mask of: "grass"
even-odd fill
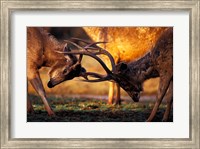
[[[106,100],[88,99],[66,98],[56,97],[52,96],[48,98],[51,105],[51,106],[56,114],[57,115],[53,117],[49,117],[46,112],[42,103],[38,96],[31,95],[30,98],[32,100],[35,113],[33,114],[28,114],[27,117],[27,121],[30,122],[144,122],[148,117],[150,113],[153,106],[154,105],[150,102],[145,102],[135,103],[127,100],[122,102],[122,105],[108,105]],[[162,104],[154,120],[155,121],[161,121],[164,111],[165,107],[166,106]],[[170,115],[170,121],[173,121],[173,117],[174,116]]]

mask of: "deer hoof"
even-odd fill
[[[168,122],[168,120],[166,119],[162,119],[162,122]]]
[[[148,119],[144,122],[152,122],[150,121],[152,120]]]
[[[118,101],[115,101],[114,105],[121,105],[121,100],[116,100]]]
[[[116,106],[120,106],[122,104],[119,102],[117,102],[112,105]]]
[[[54,112],[53,111],[49,111],[48,114],[51,118],[52,117],[56,116]]]
[[[30,106],[28,105],[27,109],[27,113],[32,114],[34,114],[35,113],[33,108],[31,104]]]
[[[108,105],[112,105],[114,103],[110,102],[107,102]]]
[[[35,111],[33,109],[29,109],[28,108],[27,113],[31,114],[35,114]]]

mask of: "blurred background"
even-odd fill
[[[105,41],[109,42],[105,45],[100,45],[107,50],[112,54],[114,58],[116,63],[123,61],[128,62],[136,60],[145,55],[148,51],[152,49],[156,41],[160,35],[165,29],[165,27],[44,27],[45,30],[54,36],[59,40],[69,39],[73,37],[79,38],[90,41]],[[106,99],[108,94],[109,82],[94,83],[90,83],[82,82],[77,77],[72,80],[64,82],[58,85],[51,89],[47,87],[47,83],[49,79],[48,74],[49,68],[44,68],[44,67],[40,69],[40,75],[46,92],[48,96],[51,95],[70,97],[88,97],[95,96],[95,98]],[[141,100],[150,97],[155,96],[156,92],[158,88],[158,83],[159,79],[157,78],[155,79],[151,79],[145,82],[143,86],[144,91],[142,94]],[[101,73],[105,73],[98,62],[91,58],[84,55],[82,66],[88,70],[86,71],[91,71]],[[37,93],[28,82],[28,93],[33,95]],[[121,89],[122,98],[126,99],[130,99],[130,97]],[[110,67],[108,60],[104,57],[102,57],[109,67]]]

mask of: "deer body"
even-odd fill
[[[107,75],[103,75],[93,72],[86,72],[82,75],[86,80],[84,81],[90,82],[94,82],[109,81],[113,80],[128,93],[131,98],[136,102],[138,102],[140,97],[140,93],[142,90],[142,83],[146,80],[152,78],[159,77],[160,79],[159,86],[155,103],[152,111],[147,121],[152,121],[155,116],[160,105],[165,95],[167,102],[167,107],[163,117],[163,121],[167,121],[169,116],[171,107],[173,100],[173,28],[167,28],[161,35],[158,39],[155,45],[150,52],[143,57],[138,60],[127,63],[122,62],[116,65],[115,64],[114,59],[111,54],[107,51],[97,46],[98,42],[94,44],[88,44],[87,48],[83,47],[81,51],[66,52],[69,54],[82,54],[90,56],[97,60],[101,64],[105,71],[106,71]],[[110,71],[103,61],[96,55],[103,54],[108,56],[112,65],[112,69]],[[93,53],[87,50],[89,46],[93,49],[97,49],[99,51]],[[89,76],[96,78],[95,80],[90,80],[86,77]],[[166,93],[168,89],[168,94]]]
[[[152,121],[153,117],[154,118],[159,106],[163,99],[166,94],[166,93],[168,89],[167,104],[167,108],[164,115],[163,120],[163,121],[167,121],[169,116],[170,111],[173,98],[173,30],[174,29],[170,28],[162,34],[162,35],[158,40],[154,48],[147,54],[142,58],[136,61],[128,63],[129,64],[122,63],[118,64],[117,69],[118,72],[117,77],[117,81],[121,87],[125,89],[132,98],[136,101],[140,100],[139,99],[137,92],[143,91],[142,90],[142,83],[149,78],[160,77],[159,88],[157,93],[156,102],[153,109],[151,114],[147,120],[148,121]],[[134,88],[130,88],[133,86],[128,84],[134,84]],[[123,83],[124,79],[125,77],[125,83],[124,81]],[[136,92],[133,92],[134,89]]]
[[[84,29],[89,36],[95,41],[105,41],[109,43],[103,45],[99,45],[105,49],[109,51],[109,52],[113,57],[115,61],[116,65],[117,64],[121,62],[130,62],[137,59],[141,57],[149,51],[155,44],[157,40],[160,35],[166,28],[162,27],[153,28],[149,27],[84,27]],[[110,82],[109,85],[108,104],[112,104],[114,99],[114,88],[116,85],[116,97],[115,102],[116,104],[120,104],[120,89],[119,85],[113,82]],[[104,61],[106,64],[110,64],[109,63],[106,58]]]
[[[43,85],[38,70],[42,67],[50,67],[49,76],[50,76],[50,80],[48,83],[48,87],[52,87],[66,80],[72,79],[73,77],[78,76],[81,70],[81,66],[79,63],[77,66],[77,60],[76,56],[71,55],[67,55],[61,54],[55,51],[69,51],[67,48],[66,43],[62,42],[58,42],[56,39],[46,32],[41,28],[28,27],[27,30],[27,76],[28,80],[42,99],[42,100],[47,111],[49,115],[54,115],[54,113],[48,103]],[[33,108],[30,100],[28,98],[27,101],[27,111],[29,112],[33,112]]]

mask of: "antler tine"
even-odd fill
[[[82,53],[79,57],[78,62],[78,64],[80,64],[82,60],[83,56]]]
[[[69,40],[78,41],[79,41],[83,42],[87,44],[90,44],[90,42],[79,38],[74,38],[74,37]]]
[[[93,53],[96,55],[104,54],[104,55],[108,56],[109,59],[111,63],[112,68],[112,72],[114,72],[115,74],[116,70],[115,63],[114,59],[110,53],[106,50],[97,46],[99,48],[99,52]],[[89,47],[86,49],[90,49],[91,48],[92,50],[93,47]],[[98,43],[97,42],[97,44],[98,44]],[[96,48],[94,48],[94,49],[95,49]]]
[[[98,82],[110,80],[108,75],[103,75],[91,72],[86,72],[84,73],[83,73],[79,76],[81,76],[86,80],[82,80],[80,81],[89,82]],[[94,78],[96,78],[98,79],[90,80],[88,78],[88,76],[90,76]]]
[[[70,43],[79,49],[84,49],[82,47],[75,43],[68,40],[64,40],[65,42]],[[83,56],[84,55],[80,54],[77,64],[80,64],[82,60]],[[63,53],[58,51],[57,51],[59,53]]]
[[[93,50],[97,49],[95,50],[100,50],[100,47],[96,46],[97,47],[92,47],[90,46],[95,44],[95,43],[89,43],[88,41],[88,45],[84,46],[86,47],[81,47],[81,46],[69,40],[64,40],[64,41],[73,45],[79,49],[84,50],[93,49]],[[104,43],[103,42],[99,42],[97,43],[96,44],[100,43]]]
[[[116,71],[115,63],[114,59],[111,54],[107,51],[103,49],[101,50],[100,50],[99,54],[103,54],[107,56],[108,56],[109,59],[111,63],[112,68],[112,72],[115,73]]]
[[[114,59],[110,53],[102,48],[101,48],[98,46],[96,45],[102,43],[107,43],[105,42],[99,42],[91,43],[84,48],[73,42],[69,40],[64,40],[67,42],[73,45],[79,49],[84,50],[82,51],[86,51],[88,49],[92,49],[94,47],[94,48],[98,48],[99,50],[99,52],[98,53],[94,53],[95,55],[99,55],[102,54],[107,55],[110,60],[112,67],[112,71],[115,72],[116,72],[115,63]],[[82,54],[78,52],[76,53],[74,49],[73,51],[75,52],[73,52],[67,53],[69,54]],[[102,66],[102,60],[96,56],[93,55],[92,57],[94,58],[96,57],[101,61],[99,61]],[[91,55],[85,54],[86,55],[90,56]],[[60,53],[63,53],[61,52],[57,51]],[[68,54],[66,53],[68,52],[64,52],[64,53]],[[106,67],[106,69],[108,69],[107,66]],[[95,45],[96,47],[92,46]],[[105,66],[103,66],[104,67],[105,69]],[[81,58],[82,60],[82,57]],[[107,70],[106,71],[107,73]]]
[[[109,81],[109,79],[105,78],[99,78],[101,79],[88,80],[81,80],[81,81],[93,83],[96,82]]]
[[[99,50],[99,52],[93,54],[98,55],[103,54],[107,56],[108,56],[109,59],[111,63],[112,68],[112,72],[114,72],[115,74],[116,70],[115,63],[114,59],[110,53],[106,50],[98,46],[97,45],[97,44],[106,43],[108,42],[93,42],[95,43],[91,43],[84,47],[85,50],[91,49],[95,50],[95,49]]]
[[[86,78],[89,76],[96,78],[100,78],[98,79],[103,78],[107,77],[105,76],[107,75],[103,75],[92,72],[86,72],[80,75],[83,76],[85,78]],[[89,79],[87,79],[87,80],[88,80]]]
[[[73,42],[69,40],[64,40],[64,41],[73,45],[79,49],[84,50],[84,48]]]
[[[91,72],[85,72],[87,73],[82,73],[81,75],[84,79],[85,77],[85,80],[81,80],[81,81],[88,82],[98,82],[105,81],[109,81],[113,82],[113,81],[110,77],[109,75],[103,75]],[[97,79],[89,80],[88,77],[89,76],[90,76],[94,78],[99,78]]]
[[[93,42],[95,43],[91,43],[84,47],[84,48],[88,48],[92,47],[94,48],[103,49],[101,47],[97,46],[97,44],[101,44],[102,43],[106,44],[108,42]]]
[[[90,56],[95,59],[101,64],[104,69],[108,74],[112,74],[112,73],[101,59],[93,53],[85,50],[72,50],[74,51],[66,52],[57,51],[58,53],[71,54],[81,54]]]
[[[110,80],[110,77],[114,78],[113,72],[115,73],[116,71],[114,59],[110,53],[102,48],[96,45],[102,43],[107,43],[105,42],[98,42],[92,43],[86,42],[89,44],[84,47],[82,47],[75,43],[71,41],[67,40],[64,40],[69,43],[70,43],[79,49],[81,50],[75,50],[67,52],[62,52],[58,51],[59,53],[72,54],[77,54],[86,55],[90,56],[98,61],[104,69],[106,71],[107,75],[105,76],[95,73],[86,73],[85,76],[82,76],[87,80],[85,81],[94,82],[98,82],[108,80]],[[106,65],[97,55],[101,55],[99,54],[103,54],[107,56],[108,56],[109,59],[111,63],[112,67],[112,71],[110,71],[110,70]],[[100,79],[92,80],[88,80],[87,76],[91,76]],[[87,50],[89,49],[95,49],[100,50],[97,52],[91,52]],[[81,40],[80,38],[80,40],[84,42],[84,40]]]
[[[93,43],[79,38],[72,38],[69,41],[73,42],[72,41],[80,41],[86,43],[86,44],[89,44],[84,47],[84,49],[92,48],[93,47],[95,50],[97,47],[98,49],[102,49],[99,46],[97,46],[97,44],[105,43],[104,44],[108,42],[94,42]],[[73,40],[71,41],[71,40]]]
[[[69,40],[64,40],[64,41],[73,45],[79,49],[83,50],[87,50],[77,44]],[[78,63],[81,63],[83,57],[82,53],[79,57]],[[57,51],[58,53],[62,53],[63,52]],[[70,53],[69,52],[69,54],[70,54]],[[78,53],[77,52],[77,54],[78,54]]]

